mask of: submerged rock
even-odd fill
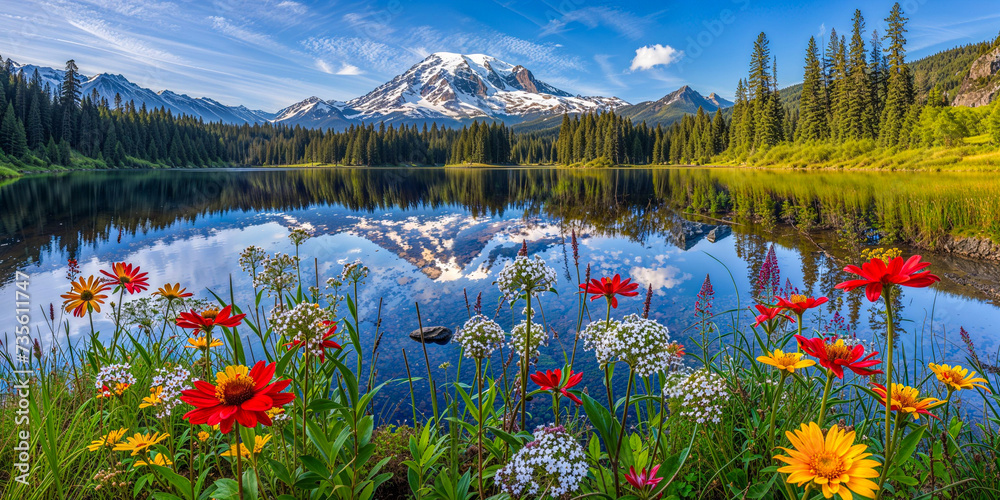
[[[442,326],[423,327],[423,343],[432,343],[440,345],[444,345],[449,342],[453,335],[452,329]],[[410,338],[418,342],[421,341],[421,329],[417,329],[409,334]]]

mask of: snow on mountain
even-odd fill
[[[647,101],[623,107],[618,110],[622,115],[630,118],[635,122],[645,121],[650,124],[669,124],[681,118],[687,114],[695,114],[700,107],[706,112],[712,113],[719,109],[730,107],[733,103],[720,97],[714,93],[710,94],[707,98],[688,86],[684,86],[655,101]]]
[[[145,104],[147,109],[164,108],[176,115],[186,115],[200,118],[207,122],[242,123],[264,123],[274,118],[274,114],[257,110],[251,110],[243,106],[227,106],[207,97],[194,98],[184,94],[178,94],[169,90],[155,91],[141,87],[119,74],[101,73],[90,77],[79,75],[81,86],[81,96],[90,96],[95,91],[102,98],[113,104],[116,94],[120,95],[123,103],[133,101],[138,108]],[[56,92],[65,77],[65,71],[51,68],[27,64],[21,65],[12,62],[15,71],[22,71],[29,80],[37,69],[43,86],[48,85],[52,92]]]

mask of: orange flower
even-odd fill
[[[940,418],[927,411],[944,403],[945,402],[933,397],[920,399],[918,389],[901,384],[893,383],[890,400],[891,400],[891,410],[905,414],[913,415],[914,419],[919,419],[920,415],[926,415],[936,418]],[[873,392],[879,395],[879,401],[884,407],[886,404],[886,398],[887,392],[885,387],[879,384],[873,384]]]
[[[102,270],[101,273],[110,278],[112,283],[116,286],[115,290],[116,292],[122,287],[131,294],[142,292],[149,287],[147,273],[140,273],[140,268],[124,262],[112,263],[112,271],[108,271]]]
[[[71,283],[72,288],[69,293],[60,296],[65,299],[63,306],[67,312],[71,312],[75,317],[82,317],[89,312],[100,312],[100,307],[107,295],[100,293],[108,290],[108,285],[93,276],[86,278],[80,277],[78,281]]]
[[[193,296],[193,294],[186,292],[186,288],[181,288],[180,284],[178,283],[172,285],[168,283],[163,286],[153,293],[153,295],[160,295],[169,301],[177,300]]]

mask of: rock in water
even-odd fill
[[[440,345],[444,345],[449,342],[453,335],[452,330],[443,326],[432,326],[423,328],[423,339],[424,343],[432,343]],[[409,334],[410,338],[418,342],[421,341],[421,329],[417,329]]]

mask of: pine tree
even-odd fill
[[[805,70],[800,103],[800,120],[798,126],[798,136],[801,140],[808,141],[824,140],[829,137],[828,110],[827,99],[817,45],[814,37],[811,37],[808,44],[805,65]]]
[[[863,37],[865,22],[860,10],[856,9],[854,15],[852,23],[852,34],[846,71],[847,82],[841,89],[846,113],[843,120],[840,124],[840,138],[845,139],[864,139],[873,137],[874,124],[871,114],[872,109],[869,101],[870,89],[867,72],[868,68],[867,53]]]
[[[60,104],[63,110],[61,137],[69,141],[75,140],[75,123],[80,101],[80,83],[78,77],[78,69],[74,60],[70,59],[66,64],[64,78],[61,86],[60,97]]]
[[[886,101],[881,119],[880,132],[880,142],[885,145],[896,145],[900,140],[906,114],[913,101],[912,85],[909,70],[905,62],[905,24],[907,20],[903,13],[899,3],[897,1],[886,19],[887,29],[884,39],[888,41],[888,45],[885,49],[888,60],[888,87]]]
[[[23,126],[16,116],[13,104],[9,102],[0,124],[0,148],[7,154],[15,158],[21,158],[27,153],[27,139]]]

